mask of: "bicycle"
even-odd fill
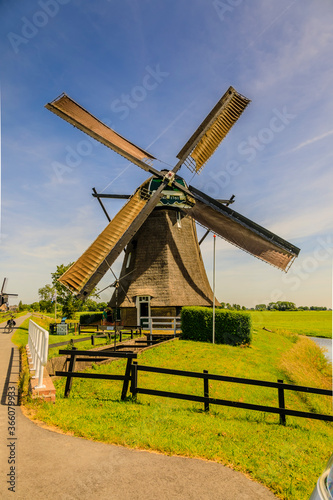
[[[4,328],[4,333],[5,333],[9,334],[13,332],[14,328],[14,327],[16,324],[13,317],[9,318],[6,325]]]

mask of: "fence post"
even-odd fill
[[[71,356],[68,369],[68,372],[73,372],[75,369],[75,365],[76,357],[75,352],[77,348],[73,347],[71,352],[70,353]],[[66,383],[64,396],[66,399],[69,395],[71,389],[72,383],[72,377],[69,375],[67,378]]]
[[[128,389],[130,377],[131,375],[132,357],[128,357],[125,371],[124,380],[121,397],[121,400],[125,400]]]
[[[278,392],[279,406],[280,409],[285,409],[284,388],[282,386],[278,388]],[[284,413],[282,411],[280,414],[280,425],[286,425],[286,417]],[[278,380],[278,383],[283,384],[283,380]]]
[[[204,396],[205,400],[204,405],[204,411],[207,412],[209,411],[209,381],[208,377],[204,376]],[[203,370],[204,375],[208,374],[208,372],[207,370]]]
[[[94,347],[95,343],[94,340],[94,336],[92,333],[91,338],[91,343]]]
[[[148,320],[148,327],[150,332],[149,335],[149,345],[152,345],[152,336],[153,326],[153,322],[152,317],[149,317]]]
[[[174,337],[176,337],[176,320],[175,316],[173,320],[174,332]]]
[[[132,394],[132,398],[135,399],[136,399],[137,393],[137,378],[138,380],[137,371],[137,361],[133,361],[131,369],[131,385],[130,390]]]

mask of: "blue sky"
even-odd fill
[[[333,6],[331,0],[181,0],[98,0],[91,2],[80,0],[47,0],[16,2],[5,0],[0,3],[1,167],[1,236],[0,277],[9,277],[8,292],[17,293],[24,304],[38,300],[38,289],[51,281],[51,274],[59,264],[66,264],[77,259],[105,226],[107,221],[96,200],[90,195],[94,186],[98,192],[131,194],[146,177],[146,173],[49,112],[43,106],[64,92],[131,141],[146,149],[159,159],[154,166],[167,169],[176,163],[176,155],[203,119],[230,85],[253,101],[201,173],[195,178],[184,166],[180,172],[188,182],[215,198],[226,198],[236,194],[234,209],[301,248],[300,254],[287,275],[219,239],[217,243],[217,297],[222,301],[253,307],[257,304],[289,299],[299,305],[323,305],[331,308],[333,238],[332,234],[333,44]],[[212,282],[213,238],[211,234],[201,246],[208,276]],[[107,201],[106,206],[112,217],[120,209],[121,201]],[[113,281],[111,273],[100,284],[100,289]],[[103,301],[111,298],[108,290],[102,296]],[[119,273],[121,262],[117,261],[113,267]]]

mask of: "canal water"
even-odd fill
[[[325,351],[324,353],[328,360],[329,359],[332,363],[332,339],[326,338],[312,337],[308,337],[316,343],[321,347],[325,349]]]

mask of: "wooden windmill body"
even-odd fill
[[[178,316],[182,306],[213,306],[213,294],[206,273],[198,241],[195,221],[184,212],[184,208],[190,208],[181,192],[170,188],[164,192],[165,195],[127,246],[120,275],[121,286],[118,290],[117,305],[115,292],[110,302],[110,307],[114,308],[118,306],[121,310],[121,319],[124,325],[140,324],[140,318],[150,316]],[[155,181],[150,181],[148,188],[152,185]]]
[[[138,324],[139,315],[176,315],[182,306],[191,305],[212,306],[213,296],[205,271],[196,234],[195,222],[256,257],[286,272],[301,250],[292,244],[233,210],[228,206],[234,200],[215,200],[192,186],[187,186],[177,173],[183,164],[193,172],[199,173],[249,103],[248,99],[230,87],[214,107],[178,154],[178,162],[171,171],[157,170],[153,165],[155,157],[118,134],[88,112],[65,94],[46,105],[48,109],[152,175],[130,196],[93,194],[99,198],[104,197],[129,198],[127,202],[78,260],[59,278],[60,282],[80,298],[84,299],[89,295],[117,258],[125,249],[125,256],[121,273],[121,287],[117,287],[117,301],[123,312],[123,321],[127,324]],[[111,300],[111,305],[115,306],[115,295]]]

